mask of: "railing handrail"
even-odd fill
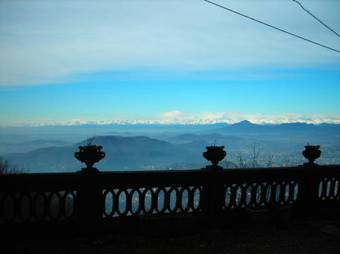
[[[0,175],[0,222],[12,223],[11,220],[17,223],[15,217],[19,216],[17,220],[21,220],[20,211],[26,209],[35,218],[39,217],[34,210],[43,209],[47,217],[57,221],[61,218],[91,228],[111,220],[124,220],[128,216],[175,214],[179,213],[204,215],[212,219],[228,211],[236,211],[247,208],[260,208],[273,209],[282,206],[291,206],[300,214],[309,214],[321,207],[327,205],[332,209],[340,203],[340,165],[326,165],[306,164],[301,166],[289,167],[255,168],[243,168],[225,169],[215,166],[200,169],[182,170],[157,170],[104,172],[92,171],[88,172],[40,173],[29,173]],[[10,220],[6,222],[2,217],[9,209],[5,199],[12,203],[15,210],[9,214]],[[66,202],[69,197],[72,201],[73,205],[72,215],[66,216]],[[55,220],[51,214],[51,207],[57,199],[59,209]],[[106,199],[111,200],[111,212],[106,212]],[[24,198],[30,205],[26,207],[22,203]],[[161,196],[163,200],[163,207],[159,208]],[[146,208],[149,201],[150,211]],[[136,202],[134,195],[139,198]],[[121,209],[121,202],[125,203]],[[45,222],[50,224],[50,219]]]
[[[179,176],[186,177],[186,175],[210,175],[212,172],[221,176],[228,176],[236,174],[256,174],[269,173],[290,175],[295,172],[306,173],[313,171],[314,174],[318,172],[323,174],[328,172],[333,173],[340,171],[340,164],[338,165],[320,165],[313,167],[296,166],[282,167],[272,167],[240,168],[226,168],[220,171],[210,171],[205,168],[196,169],[174,170],[151,170],[129,171],[101,171],[95,174],[78,172],[43,172],[8,174],[0,174],[0,183],[6,184],[6,181],[14,179],[25,179],[30,180],[34,178],[48,179],[50,178],[55,180],[64,179],[69,177],[75,179],[87,178],[98,179],[105,177],[115,177],[148,176],[156,177],[165,176]]]

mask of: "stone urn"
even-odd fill
[[[212,164],[212,166],[217,167],[219,162],[224,159],[226,155],[226,151],[222,150],[224,149],[224,146],[217,146],[213,145],[215,146],[207,146],[206,149],[208,150],[203,153],[204,158],[211,162]]]
[[[98,170],[92,166],[98,162],[105,157],[105,153],[100,149],[104,148],[102,146],[92,145],[86,145],[84,146],[79,146],[79,151],[74,154],[77,159],[82,162],[86,164],[86,168],[82,168],[82,172],[98,172]]]
[[[307,145],[306,144],[305,149],[302,153],[303,155],[309,162],[305,164],[310,164],[310,165],[314,164],[314,161],[318,158],[319,158],[321,154],[320,147],[319,145]]]

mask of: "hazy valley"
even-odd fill
[[[106,155],[105,159],[95,165],[101,170],[143,170],[201,168],[209,163],[201,156],[207,145],[224,145],[227,152],[227,157],[221,164],[225,167],[276,166],[297,165],[303,163],[304,159],[300,152],[307,143],[321,145],[322,155],[318,162],[322,164],[333,164],[340,163],[340,125],[330,124],[315,125],[302,123],[295,123],[275,125],[262,125],[252,124],[246,120],[236,124],[184,125],[111,125],[57,126],[39,127],[1,128],[0,139],[0,156],[27,172],[47,172],[78,171],[83,165],[74,158],[74,152],[78,151],[78,146],[84,144],[90,140],[94,144],[102,145]]]

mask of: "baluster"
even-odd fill
[[[230,200],[229,204],[230,202],[229,208],[237,208],[237,186],[232,184],[231,186],[230,184]]]
[[[255,183],[251,183],[253,184],[249,184],[250,188],[250,202],[248,206],[249,207],[258,207],[256,200],[257,202],[257,184]],[[248,196],[248,191],[247,194]]]
[[[279,189],[280,194],[279,195],[279,204],[277,205],[282,206],[286,204],[286,185],[287,183],[283,181],[281,181]]]
[[[191,187],[189,187],[188,190],[188,210],[190,213],[190,211],[194,212],[194,195],[195,187],[193,186]]]
[[[246,207],[247,205],[248,189],[248,188],[250,185],[249,186],[246,184],[240,184],[239,187],[239,207],[242,208]],[[251,193],[250,196],[251,198]]]
[[[288,200],[289,204],[292,204],[294,200],[295,184],[295,182],[290,181],[289,184],[289,191]]]
[[[118,215],[119,205],[119,200],[118,191],[117,189],[113,189],[112,192],[112,216]]]
[[[276,182],[272,182],[271,184],[270,182],[271,187],[270,192],[269,205],[273,207],[276,205],[276,201],[277,189],[277,184]]]
[[[126,215],[131,215],[132,213],[132,189],[127,189],[125,193],[126,195]]]
[[[157,191],[158,187],[155,187],[151,188],[151,214],[157,213],[158,199],[158,195]]]
[[[328,181],[330,180],[327,178],[325,178],[321,180],[321,194],[320,198],[322,199],[326,199],[327,195]]]
[[[266,191],[267,183],[263,183],[259,186],[261,186],[260,189],[261,190],[260,195],[260,206],[262,206],[266,204],[266,193],[267,193]]]
[[[330,181],[331,181],[330,186],[329,195],[331,199],[334,199],[335,197],[335,186],[336,180],[335,178],[331,178]]]
[[[181,212],[182,195],[182,192],[178,190],[180,189],[177,189],[181,187],[177,186],[175,187],[176,197],[175,210],[174,208],[175,213]]]
[[[171,212],[170,207],[171,197],[170,199],[171,189],[170,187],[165,187],[164,190],[165,190],[164,195],[164,211],[165,213],[169,213]]]

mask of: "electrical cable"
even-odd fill
[[[255,18],[249,16],[234,10],[221,5],[211,1],[207,0],[202,0],[204,1],[211,4],[221,8],[228,11],[246,18],[261,24],[267,26],[271,28],[287,34],[300,39],[308,42],[313,44],[327,49],[335,52],[340,53],[340,50],[336,49],[331,47],[317,42],[313,40],[307,38],[288,31],[275,26],[259,20]]]
[[[300,2],[296,0],[291,0],[294,2],[298,4],[301,8],[315,19],[321,24],[333,33],[339,37],[340,37],[340,34],[339,34],[334,30],[326,24],[316,16],[304,7]]]

